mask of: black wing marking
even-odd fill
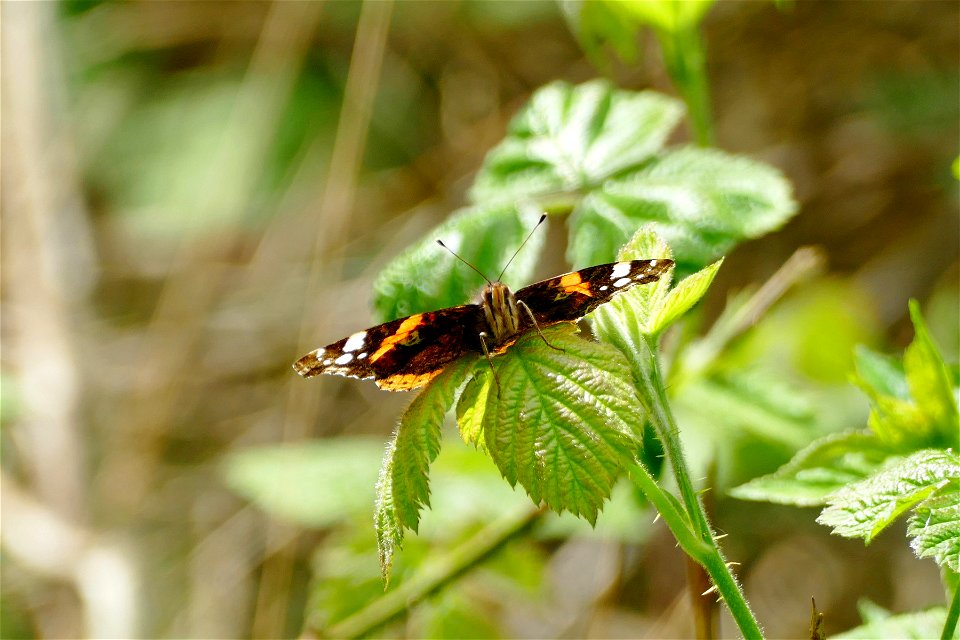
[[[322,374],[333,374],[365,379],[374,378],[383,389],[404,390],[419,387],[441,372],[444,366],[461,355],[465,347],[464,331],[473,330],[482,311],[477,305],[464,305],[415,315],[395,320],[358,332],[329,345],[310,352],[294,363],[293,367],[302,377],[311,377]]]
[[[626,261],[594,266],[538,282],[520,289],[515,296],[530,308],[538,324],[542,326],[562,322],[574,321],[589,313],[615,296],[635,286],[656,281],[675,263],[671,260],[663,259]]]

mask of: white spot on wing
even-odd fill
[[[349,363],[353,360],[353,355],[349,353],[345,353],[340,356],[333,362],[338,365],[345,365]]]
[[[656,267],[658,263],[658,260],[656,259],[652,259],[651,261],[650,259],[649,266],[652,267]]]
[[[357,357],[358,360],[362,360],[366,358],[368,354],[367,352],[361,352]]]
[[[609,287],[606,285],[604,285],[599,288],[600,291],[606,291]]]
[[[632,279],[624,277],[623,277],[613,283],[613,286],[619,288],[624,286],[630,283]]]
[[[628,262],[619,262],[615,264],[610,276],[611,279],[619,278],[623,278],[629,274],[632,265]]]
[[[363,347],[365,342],[366,335],[366,331],[361,331],[351,335],[344,344],[343,349],[344,352],[353,352]]]
[[[321,363],[325,366],[328,366],[332,364],[332,360],[330,359],[326,359]]]

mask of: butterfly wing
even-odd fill
[[[378,325],[306,354],[293,365],[298,374],[306,378],[326,373],[365,379],[374,379],[380,388],[397,391],[418,388],[440,373],[447,364],[463,354],[466,342],[464,335],[466,331],[473,331],[482,313],[478,305],[465,305],[409,316]]]
[[[516,293],[517,300],[529,306],[539,326],[575,321],[589,313],[615,296],[635,286],[656,281],[674,264],[672,260],[658,259],[654,260],[633,260],[594,266],[538,282],[521,289]],[[523,322],[530,322],[525,313],[521,314]]]

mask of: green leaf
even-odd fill
[[[960,478],[960,457],[949,451],[929,449],[919,451],[876,472],[864,480],[849,485],[833,493],[828,500],[828,505],[816,520],[822,524],[833,527],[833,533],[847,537],[861,537],[867,544],[901,514],[927,498],[944,485]]]
[[[646,352],[647,348],[645,341],[649,327],[669,296],[673,269],[671,268],[656,282],[631,288],[587,316],[598,339],[616,346],[621,353],[625,354],[633,366],[634,379],[639,383],[644,374],[637,368],[636,355]],[[654,231],[648,226],[636,232],[630,240],[618,253],[617,260],[648,259],[672,259],[671,250]]]
[[[873,434],[865,431],[855,431],[837,434],[832,434],[819,439],[797,453],[791,461],[772,474],[756,478],[731,490],[730,494],[740,499],[764,501],[801,506],[812,506],[825,504],[829,496],[846,485],[866,478],[884,463],[891,455],[890,449]]]
[[[910,400],[910,392],[902,362],[897,358],[876,352],[862,345],[858,345],[855,350],[855,361],[856,381],[864,387],[875,391],[879,394],[890,396],[903,400]]]
[[[875,616],[864,624],[842,633],[831,636],[831,640],[875,640],[887,638],[892,640],[909,639],[922,639],[939,638],[946,618],[947,612],[944,607],[935,607],[922,611],[893,615]]]
[[[465,443],[473,445],[479,449],[485,450],[485,443],[483,437],[483,421],[486,407],[491,390],[496,390],[490,376],[479,375],[472,377],[465,387],[457,406],[457,420],[461,437]]]
[[[911,545],[919,558],[933,557],[938,564],[948,568],[954,572],[960,572],[960,480],[953,480],[919,505],[908,522],[908,535],[913,538]]]
[[[385,582],[388,581],[394,550],[402,545],[404,527],[417,531],[421,508],[429,506],[429,466],[440,451],[440,430],[445,414],[454,403],[456,394],[466,374],[476,362],[476,358],[460,358],[450,365],[415,398],[404,413],[387,448],[377,483],[374,519],[382,574]]]
[[[868,425],[881,439],[904,451],[927,447],[960,447],[960,420],[953,374],[946,366],[939,350],[930,335],[916,303],[911,300],[911,314],[915,328],[915,337],[905,351],[902,366],[895,360],[861,348],[857,352],[855,383],[870,397],[871,409]]]
[[[729,155],[716,150],[685,148],[661,154],[635,171],[608,180],[598,189],[591,191],[578,205],[571,220],[572,241],[568,250],[568,258],[576,266],[609,262],[616,251],[642,225],[654,222],[657,231],[671,247],[678,262],[690,270],[698,269],[725,253],[742,240],[761,236],[781,226],[797,211],[789,183],[775,168],[748,159]]]
[[[556,82],[539,89],[511,123],[507,138],[489,152],[470,194],[472,202],[493,202],[593,188],[614,173],[636,166],[658,151],[682,115],[683,107],[678,100],[651,91],[637,92],[620,91],[607,81],[595,80],[577,86]]]
[[[649,333],[653,335],[661,333],[677,319],[688,311],[705,295],[724,260],[720,259],[714,263],[695,273],[679,282],[670,292],[663,304],[658,310],[655,318],[650,322],[646,328]]]
[[[474,297],[484,282],[483,278],[435,243],[438,238],[492,280],[498,275],[536,224],[543,211],[512,205],[480,206],[462,209],[390,262],[379,275],[374,284],[374,303],[379,316],[383,321],[417,313],[465,303]],[[506,283],[525,284],[531,276],[546,235],[543,229],[531,235],[529,241],[512,262],[503,279]]]
[[[482,430],[487,449],[501,473],[512,486],[519,482],[536,504],[542,501],[557,512],[567,510],[594,523],[603,501],[608,498],[625,459],[632,460],[639,446],[633,434],[642,428],[644,412],[630,384],[628,364],[613,348],[577,337],[575,326],[560,325],[543,329],[544,337],[558,350],[545,345],[537,333],[525,334],[504,354],[492,360],[502,392],[487,394],[482,420]],[[477,376],[488,377],[490,373],[479,368]]]
[[[271,515],[309,527],[329,527],[368,509],[376,476],[377,463],[383,452],[382,443],[365,438],[340,438],[311,442],[250,448],[230,454],[224,462],[223,473],[229,487]]]
[[[919,409],[927,421],[932,436],[941,438],[942,445],[949,447],[960,447],[960,418],[950,374],[938,349],[929,333],[917,302],[910,300],[910,314],[915,330],[915,338],[904,352],[904,367],[911,394]]]

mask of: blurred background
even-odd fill
[[[371,324],[371,282],[381,266],[464,203],[471,177],[532,90],[555,79],[580,82],[599,76],[554,2],[3,2],[2,35],[2,637],[286,637],[333,623],[382,595],[371,521],[373,487],[383,445],[411,395],[381,392],[372,384],[332,377],[304,382],[289,367],[304,352]],[[800,212],[783,230],[740,247],[726,261],[701,315],[709,323],[732,293],[767,280],[799,246],[819,245],[828,261],[823,274],[794,288],[737,347],[730,362],[759,372],[789,368],[789,395],[805,398],[809,435],[865,425],[867,402],[847,382],[855,343],[898,354],[912,336],[906,300],[917,297],[949,362],[958,353],[958,196],[951,167],[960,146],[960,5],[953,1],[879,2],[727,2],[713,6],[702,25],[717,147],[778,166],[793,184]],[[597,528],[554,517],[378,633],[393,637],[688,637],[684,562],[665,528],[627,492],[609,505]],[[943,603],[935,564],[914,559],[902,534],[887,533],[871,545],[831,537],[810,511],[726,499],[722,489],[775,469],[805,442],[763,439],[745,423],[713,458],[710,509],[758,616],[772,637],[805,635],[811,594],[825,613],[828,633],[858,624],[857,600],[864,596],[895,612]],[[396,581],[523,498],[498,479],[490,462],[450,442],[433,478],[435,511],[397,559]],[[637,59],[605,70],[620,87],[675,93],[653,36],[643,34]],[[248,455],[258,447],[305,442],[305,462]],[[551,231],[540,276],[563,272],[561,234]],[[712,429],[685,412],[678,398],[680,425],[696,434]],[[689,128],[679,128],[674,143],[689,141]],[[462,481],[475,466],[481,484]]]

